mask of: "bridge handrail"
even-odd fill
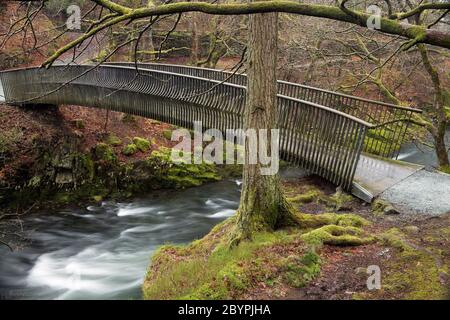
[[[366,140],[364,148],[365,152],[372,153],[380,156],[397,158],[402,144],[414,113],[422,113],[419,109],[382,102],[360,97],[353,96],[346,94],[285,81],[278,80],[278,93],[283,95],[292,97],[326,106],[356,117],[374,125],[370,130],[370,135]],[[215,69],[181,65],[153,63],[138,63],[138,68],[169,71],[189,75],[194,75],[212,78],[219,81],[225,81],[228,83],[235,83],[246,86],[246,74],[233,73],[229,71],[223,71]],[[113,65],[130,66],[135,67],[135,63],[127,62],[108,62],[107,65]]]
[[[368,128],[374,128],[378,126],[341,111],[322,105],[312,102],[301,99],[280,94],[276,94],[279,98],[298,102],[320,109],[324,110],[331,113],[345,117],[362,125]],[[237,84],[225,82],[225,83],[218,80],[189,75],[182,75],[174,72],[155,70],[151,70],[155,73],[186,78],[190,79],[194,79],[217,85],[231,87],[246,90],[245,86]],[[43,70],[39,67],[24,67],[22,68],[18,68],[0,71],[0,75],[2,74],[25,71],[34,70]],[[115,68],[121,68],[130,70],[135,71],[135,69],[131,67],[127,66],[110,66],[109,63],[102,66],[97,67],[102,68],[108,67]],[[57,68],[61,68],[66,69],[68,65],[56,65],[51,67],[54,69]],[[90,65],[86,65],[75,65],[78,67],[93,67]],[[128,91],[126,86],[120,89],[122,91]],[[207,94],[207,92],[203,93],[201,92],[197,95]],[[24,101],[15,101],[15,103],[21,103]],[[66,84],[66,82],[61,82],[60,85]]]
[[[396,109],[401,109],[415,112],[422,113],[423,111],[419,109],[405,106],[401,106],[385,102],[347,94],[339,92],[329,90],[291,82],[283,80],[277,80],[277,82],[292,86],[300,87],[332,94],[341,96],[342,97],[354,99],[385,106]],[[246,81],[247,75],[244,73],[234,73],[230,71],[210,68],[199,67],[193,66],[181,65],[162,63],[145,63],[139,62],[137,66],[149,66],[156,67],[163,66],[169,68],[178,68],[188,70],[203,71],[213,72],[219,74],[225,74],[228,76],[233,76],[227,82],[234,83],[230,81],[232,81],[233,77],[242,77]],[[104,65],[121,65],[133,66],[136,64],[133,62],[105,62]],[[214,79],[217,80],[222,81],[225,79]],[[246,82],[245,84],[239,84],[241,85],[246,86]]]

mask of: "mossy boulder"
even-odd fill
[[[129,156],[133,155],[138,151],[138,147],[133,143],[134,144],[129,144],[127,145],[123,148],[122,153],[127,156]]]
[[[117,161],[117,158],[115,154],[113,149],[108,144],[104,143],[99,143],[95,146],[94,151],[94,153],[97,159],[100,160],[107,162],[112,163]]]
[[[399,213],[388,201],[378,198],[372,204],[372,213],[375,215],[386,215],[399,214]]]
[[[133,144],[135,144],[138,150],[142,151],[140,152],[145,152],[149,150],[151,145],[150,141],[144,138],[136,137],[134,137],[133,140]]]
[[[192,164],[181,162],[174,163],[171,158],[171,150],[167,148],[161,148],[160,150],[156,150],[151,153],[150,157],[147,158],[148,165],[153,168],[158,174],[158,179],[169,186],[177,188],[184,188],[194,186],[199,186],[205,182],[214,181],[218,181],[222,178],[218,173],[216,167],[213,165],[205,163],[196,164]]]
[[[109,134],[106,140],[106,143],[113,146],[120,146],[122,144],[122,140],[115,135],[114,134]]]

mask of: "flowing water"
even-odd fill
[[[27,216],[23,222],[29,232],[31,243],[22,250],[10,253],[5,246],[0,246],[0,298],[21,299],[137,299],[141,297],[140,289],[152,252],[159,246],[166,243],[185,243],[201,237],[207,233],[214,225],[233,214],[238,205],[240,191],[239,182],[228,180],[186,190],[152,194],[147,197],[126,202],[105,202],[82,209],[66,209],[55,212],[41,212]]]
[[[438,167],[438,163],[436,155],[434,149],[422,144],[416,144],[411,142],[403,145],[400,151],[398,159],[404,161],[423,165],[430,169],[434,169]],[[447,130],[445,139],[446,141],[446,145],[449,149],[450,145],[450,126]],[[428,143],[432,144],[431,138],[428,138]],[[449,154],[450,156],[450,149]]]

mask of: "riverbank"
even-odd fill
[[[202,183],[219,180],[222,176],[230,173],[220,172],[217,167],[206,164],[195,166],[170,163],[170,149],[176,142],[171,141],[171,134],[175,127],[160,122],[118,113],[73,106],[22,108],[0,105],[0,121],[5,124],[0,130],[0,207],[22,212],[32,206],[36,208],[61,204],[65,205],[88,201],[98,202],[106,198],[120,198],[129,197],[150,190],[165,188],[182,188],[201,185]]]
[[[412,217],[403,213],[385,210],[389,203],[377,202],[371,207],[350,196],[335,192],[334,188],[323,180],[313,177],[307,177],[284,183],[284,188],[304,221],[301,227],[286,228],[270,233],[257,233],[252,242],[245,242],[231,250],[225,245],[233,223],[233,217],[218,225],[206,237],[187,245],[165,245],[154,254],[143,287],[144,297],[148,299],[178,299],[183,298],[204,299],[450,299],[448,268],[450,261],[450,248],[449,237],[450,213],[433,219],[425,217]],[[370,291],[366,282],[374,267],[381,271],[381,287]]]

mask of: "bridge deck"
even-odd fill
[[[356,170],[353,182],[352,193],[365,201],[370,202],[376,197],[386,190],[399,183],[423,168],[423,166],[396,160],[388,159],[366,154],[361,154]]]

